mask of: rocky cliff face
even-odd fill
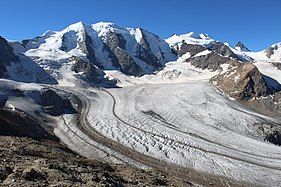
[[[41,103],[40,103],[42,107],[46,113],[54,116],[58,116],[67,113],[74,113],[76,112],[71,103],[68,99],[64,98],[63,98],[59,95],[53,90],[49,89],[45,89],[40,92],[41,97]]]
[[[108,52],[112,61],[112,63],[124,73],[131,75],[138,76],[143,75],[143,71],[136,63],[134,59],[126,50],[126,41],[124,37],[120,34],[109,31],[107,34],[105,42],[105,49],[109,51]]]
[[[95,84],[99,84],[104,81],[108,81],[105,77],[104,79],[105,74],[103,71],[90,62],[87,62],[82,59],[78,57],[73,57],[69,60],[73,63],[70,69],[76,73],[76,77],[81,79]]]
[[[264,78],[263,76],[255,66],[251,63],[243,63],[231,62],[230,66],[226,72],[212,78],[211,81],[223,91],[228,95],[233,98],[241,100],[247,100],[256,97],[266,96],[270,94],[270,90],[266,83]]]
[[[267,57],[270,58],[271,58],[271,57],[274,53],[274,51],[278,49],[278,46],[276,45],[274,46],[272,46],[267,49],[266,50],[265,52]]]
[[[212,42],[206,47],[211,51],[213,51],[223,56],[228,58],[239,59],[239,57],[226,45],[220,42]]]
[[[210,52],[209,54],[200,56],[195,56],[188,59],[187,58],[187,62],[191,63],[194,66],[198,68],[205,69],[209,69],[213,71],[219,70],[223,69],[220,66],[220,65],[225,64],[229,61],[230,61],[230,59],[226,57],[224,57],[215,52]]]
[[[176,50],[178,54],[180,57],[187,53],[190,53],[191,56],[193,56],[207,49],[206,48],[206,47],[200,45],[192,44],[183,43],[181,46],[177,46]]]
[[[236,49],[240,50],[238,51],[246,52],[250,52],[250,51],[243,43],[239,41],[236,45],[236,47],[235,45]]]
[[[19,58],[14,54],[13,49],[5,39],[0,36],[0,78],[1,76],[2,78],[6,71],[6,66],[11,64],[9,63],[11,62],[18,62],[19,60]]]
[[[269,60],[269,61],[274,62],[279,62],[280,64],[281,60],[281,43],[277,43],[272,45],[271,46],[263,51],[263,52],[265,55]]]
[[[13,136],[26,137],[30,137],[36,139],[54,140],[58,140],[56,137],[43,128],[40,124],[35,121],[29,116],[23,112],[18,112],[7,109],[0,109],[0,136]]]

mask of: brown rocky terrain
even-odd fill
[[[190,63],[190,64],[198,68],[205,69],[209,69],[213,71],[220,70],[222,70],[221,65],[224,64],[229,63],[229,61],[232,61],[229,58],[222,56],[219,54],[215,52],[212,52],[206,55],[198,56],[196,56],[192,57],[186,60]]]
[[[252,98],[255,97],[267,96],[270,92],[270,90],[267,85],[263,76],[259,71],[256,66],[255,66],[251,63],[240,63],[233,61],[231,63],[230,61],[230,66],[226,72],[218,75],[212,78],[211,81],[212,82],[220,89],[229,96],[236,99],[241,100],[247,100]]]
[[[146,171],[122,165],[111,165],[93,160],[89,160],[81,157],[72,152],[62,145],[54,141],[50,140],[47,141],[37,140],[25,137],[5,136],[0,136],[0,186],[73,186],[189,186],[189,183],[166,175],[161,172],[152,170]]]

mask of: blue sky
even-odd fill
[[[89,24],[101,21],[108,21],[117,23],[121,26],[132,27],[142,27],[164,38],[168,37],[174,33],[186,33],[192,31],[198,33],[207,33],[213,38],[224,42],[228,42],[233,45],[240,39],[247,47],[253,50],[260,50],[267,47],[271,44],[281,41],[281,0],[140,0],[136,1],[128,0],[29,0],[7,0],[1,1],[0,22],[0,35],[11,40],[19,40],[32,37],[43,34],[47,30],[59,30],[74,22],[82,21]]]

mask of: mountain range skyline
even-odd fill
[[[71,1],[63,2],[51,1],[43,7],[38,6],[38,2],[33,0],[22,2],[18,0],[13,0],[12,3],[2,2],[3,11],[0,14],[2,18],[0,35],[9,40],[21,40],[35,37],[42,34],[48,30],[60,30],[73,23],[80,21],[90,24],[102,21],[115,23],[123,27],[140,27],[150,31],[158,35],[163,38],[167,38],[174,34],[183,34],[191,32],[200,33],[206,33],[213,38],[223,42],[227,42],[234,46],[239,40],[253,51],[259,51],[273,44],[281,41],[279,34],[281,31],[281,26],[277,23],[281,16],[280,12],[281,4],[279,0],[264,1],[264,0],[256,2],[252,0],[245,2],[240,0],[233,2],[228,2],[217,0],[209,2],[205,0],[201,2],[195,1],[183,1],[181,0],[170,2],[155,1],[151,2],[146,0],[136,5],[130,1],[115,2],[110,0],[106,0],[101,2],[95,2],[84,0],[79,2]],[[19,17],[23,18],[19,21]]]

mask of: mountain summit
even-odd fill
[[[175,60],[176,56],[172,52],[168,44],[158,36],[151,33],[141,28],[124,28],[112,23],[101,22],[91,25],[87,25],[81,22],[79,22],[69,26],[65,29],[61,31],[48,33],[30,40],[25,40],[21,43],[26,50],[25,55],[34,58],[39,58],[45,61],[64,61],[73,56],[79,57],[86,61],[90,62],[96,66],[103,69],[114,69],[122,71],[124,73],[137,76],[154,71],[161,67],[168,61]]]
[[[245,52],[249,52],[250,51],[243,43],[239,41],[236,45],[237,46],[235,46],[237,50]]]

